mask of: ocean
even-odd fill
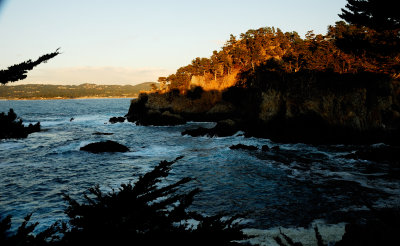
[[[130,99],[73,99],[75,100],[0,101],[0,112],[7,112],[11,107],[26,124],[40,122],[43,131],[31,134],[25,139],[12,139],[0,140],[0,216],[11,215],[17,226],[27,214],[32,213],[31,221],[40,223],[37,230],[42,230],[58,220],[68,221],[64,211],[67,205],[63,198],[63,193],[79,200],[88,188],[98,185],[105,191],[117,190],[121,183],[135,182],[139,176],[149,171],[162,160],[172,160],[179,156],[185,156],[175,164],[165,182],[173,182],[185,177],[195,178],[184,189],[200,188],[201,192],[197,195],[190,209],[209,215],[221,213],[229,215],[243,214],[243,223],[249,232],[266,235],[277,228],[306,229],[316,223],[336,229],[331,232],[333,240],[343,234],[343,225],[348,219],[368,210],[367,206],[382,207],[394,207],[399,206],[400,182],[390,174],[391,165],[361,160],[353,160],[342,157],[362,147],[354,145],[330,145],[282,144],[273,142],[269,139],[245,138],[241,132],[229,137],[198,137],[182,136],[181,132],[187,129],[215,126],[213,122],[190,122],[184,125],[159,127],[153,126],[138,126],[129,122],[112,124],[107,121],[114,116],[124,116],[128,111]],[[124,153],[110,153],[96,154],[80,151],[80,147],[103,140],[112,140],[127,146],[131,151]],[[260,150],[230,150],[230,146],[238,143],[257,146]],[[266,152],[260,151],[263,145],[278,148]],[[112,133],[112,135],[94,135],[95,132]]]

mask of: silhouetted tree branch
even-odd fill
[[[374,29],[378,31],[400,29],[400,13],[397,7],[396,1],[390,0],[348,0],[345,8],[347,9],[342,9],[342,13],[338,15],[350,24],[354,24],[363,26],[368,27]]]
[[[59,49],[61,48],[58,48],[55,52],[47,54],[44,55],[39,57],[38,59],[34,61],[30,60],[23,62],[19,64],[13,65],[4,70],[0,70],[0,83],[2,84],[6,84],[10,82],[14,82],[25,79],[28,76],[26,75],[28,71],[33,69],[36,66],[42,63],[46,63],[49,60],[60,54]]]

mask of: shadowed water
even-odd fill
[[[302,144],[277,144],[267,139],[245,138],[239,133],[231,137],[217,138],[181,136],[181,131],[201,126],[210,128],[214,123],[191,123],[181,126],[167,127],[137,126],[129,122],[112,124],[108,123],[109,117],[126,115],[130,103],[130,99],[88,99],[82,100],[0,101],[0,111],[5,112],[12,107],[26,124],[40,121],[43,131],[29,135],[27,139],[13,140],[0,140],[0,215],[12,214],[18,223],[27,214],[33,212],[32,221],[40,221],[39,229],[46,227],[56,220],[67,218],[63,213],[66,205],[62,198],[63,192],[78,199],[88,187],[98,184],[105,190],[116,188],[122,183],[132,182],[155,166],[160,160],[171,160],[183,154],[183,159],[175,164],[167,180],[174,181],[184,177],[196,178],[188,185],[187,190],[197,187],[203,190],[195,198],[192,208],[207,214],[225,212],[229,214],[244,213],[248,227],[263,229],[279,226],[290,227],[306,227],[313,221],[322,219],[330,223],[337,223],[345,221],[367,209],[367,205],[392,207],[399,205],[400,183],[394,173],[400,171],[388,164],[346,159],[340,157],[355,150],[360,146],[314,146]],[[94,154],[78,150],[86,144],[104,140],[114,140],[131,148],[128,153]],[[270,147],[279,146],[279,149],[266,152],[228,149],[231,145],[239,143],[258,146],[266,145]],[[93,135],[94,132],[106,132],[114,135]]]

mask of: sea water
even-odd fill
[[[162,160],[173,160],[180,155],[185,157],[173,165],[166,182],[173,182],[185,177],[195,178],[184,189],[200,188],[201,192],[197,195],[190,209],[209,215],[225,212],[229,215],[244,214],[243,222],[249,234],[258,233],[260,240],[269,241],[265,238],[279,228],[296,231],[322,221],[336,228],[336,239],[340,239],[346,219],[366,210],[368,206],[383,207],[393,207],[399,205],[400,181],[391,174],[391,168],[388,164],[342,158],[361,146],[289,144],[276,143],[267,139],[245,138],[240,132],[231,137],[199,137],[181,136],[182,131],[199,127],[212,127],[216,123],[206,122],[190,122],[186,125],[161,127],[151,126],[138,126],[129,122],[110,124],[108,118],[127,114],[130,103],[130,99],[74,99],[76,100],[0,101],[0,112],[7,112],[11,107],[26,124],[40,122],[43,131],[31,134],[25,139],[12,139],[0,140],[0,216],[11,215],[17,226],[27,214],[33,213],[31,220],[39,223],[38,230],[46,228],[57,220],[68,221],[64,211],[67,205],[63,198],[63,193],[79,200],[85,191],[97,184],[106,191],[117,188],[123,183],[135,182],[139,176],[149,171]],[[128,153],[110,153],[96,154],[80,151],[80,147],[90,143],[112,139],[130,148]],[[238,143],[257,146],[260,150],[230,150],[230,146]],[[262,153],[261,145],[276,146],[280,148]],[[112,133],[112,135],[94,135],[95,132]]]

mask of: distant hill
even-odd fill
[[[152,84],[156,84],[157,87],[159,83],[151,82],[145,82],[137,85],[105,85],[87,84],[89,83],[78,85],[58,85],[38,84],[12,85],[0,86],[0,99],[62,99],[85,98],[123,97],[130,98],[137,97],[140,91],[146,91],[151,90]]]

